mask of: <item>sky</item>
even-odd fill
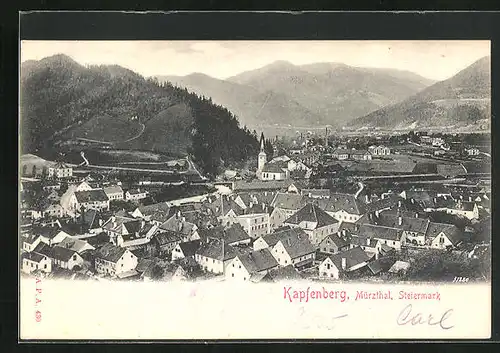
[[[307,41],[302,41],[21,41],[21,61],[36,60],[56,54],[66,54],[83,65],[116,64],[132,70],[144,76],[165,75],[187,75],[191,73],[198,72],[222,79],[250,70],[259,68],[278,60],[285,60],[297,65],[324,62],[335,62],[360,67],[391,68],[410,71],[432,80],[445,80],[479,59],[490,54],[490,41],[484,41]]]

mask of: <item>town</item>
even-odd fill
[[[189,159],[169,163],[174,174],[129,168],[117,168],[87,161],[78,165],[61,160],[47,161],[32,155],[21,155],[20,210],[20,267],[22,275],[79,280],[121,280],[144,281],[195,280],[266,282],[299,280],[322,281],[452,281],[456,277],[467,278],[469,282],[490,280],[491,200],[489,134],[372,131],[361,134],[326,130],[298,132],[293,137],[260,137],[260,152],[244,166],[225,169],[215,177],[186,178],[182,171],[196,168]],[[273,150],[267,149],[265,141],[270,141]]]

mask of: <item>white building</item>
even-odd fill
[[[59,162],[55,164],[55,165],[48,168],[48,177],[51,178],[56,178],[60,179],[64,178],[68,178],[72,177],[72,167],[64,163],[60,162]]]
[[[120,186],[116,185],[118,186],[108,186],[103,188],[104,191],[108,197],[110,201],[117,200],[123,200],[124,198],[124,194],[123,190]]]

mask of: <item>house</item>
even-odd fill
[[[405,273],[410,267],[410,263],[404,261],[400,261],[398,260],[392,265],[388,271],[390,273],[396,274]]]
[[[103,275],[115,276],[122,273],[134,270],[138,263],[138,259],[130,250],[108,243],[107,243],[96,250],[94,255],[95,259],[95,269],[98,274]]]
[[[425,245],[425,238],[430,221],[428,218],[420,218],[416,212],[417,217],[404,217],[400,215],[384,212],[379,214],[374,215],[370,214],[366,215],[366,218],[359,219],[358,223],[370,224],[394,228],[398,229],[402,231],[401,243],[404,245],[410,244],[416,246],[421,246]]]
[[[372,154],[374,156],[385,156],[390,155],[390,148],[387,147],[382,145],[378,145],[380,146],[371,146],[368,148],[368,152]]]
[[[103,188],[104,191],[110,201],[119,200],[123,200],[124,198],[124,196],[123,189],[118,185],[114,186],[108,186]]]
[[[53,265],[66,269],[71,270],[76,266],[78,266],[81,268],[84,262],[83,258],[75,251],[69,248],[64,247],[57,245],[51,248],[51,254],[50,258],[52,259]]]
[[[200,229],[200,237],[205,241],[212,239],[220,240],[224,240],[225,244],[233,246],[238,245],[247,245],[251,243],[251,238],[241,225],[236,223],[229,226],[228,227],[220,226],[209,229]]]
[[[49,167],[48,170],[48,177],[51,178],[56,178],[60,179],[65,178],[71,178],[72,176],[72,167],[62,162],[59,162],[54,165]]]
[[[225,220],[224,224],[229,225],[233,224],[237,224],[241,226],[244,231],[253,239],[265,234],[269,234],[271,229],[270,224],[270,215],[257,207],[257,210],[251,211],[253,209],[247,209],[250,214],[244,214],[236,216],[228,216]]]
[[[428,227],[426,235],[426,245],[429,245],[433,248],[440,249],[455,248],[463,242],[463,234],[455,225],[431,222]]]
[[[153,235],[157,232],[158,228],[157,226],[142,219],[136,219],[124,216],[111,216],[107,221],[102,224],[102,230],[108,234],[115,245],[123,244],[124,241],[128,240],[132,240],[132,238],[144,238],[151,239]]]
[[[252,277],[260,277],[260,275],[265,275],[269,271],[278,267],[278,263],[269,250],[267,248],[243,254],[240,254],[230,261],[225,272],[225,276],[227,280],[250,281]]]
[[[71,235],[64,231],[58,226],[44,226],[40,227],[35,225],[32,230],[32,235],[40,237],[40,241],[50,246],[60,243],[63,239]]]
[[[319,251],[326,253],[333,254],[344,251],[348,249],[349,249],[349,245],[345,240],[341,238],[336,234],[328,234],[319,244]]]
[[[186,272],[183,267],[178,264],[174,264],[164,260],[156,258],[154,258],[146,270],[142,273],[140,277],[143,281],[147,282],[156,281],[169,281],[186,280],[188,277]]]
[[[336,233],[339,226],[339,222],[316,205],[309,203],[303,207],[298,211],[282,223],[286,226],[298,227],[304,230],[308,234],[310,242],[315,246],[318,246],[321,241],[328,235]]]
[[[89,210],[85,210],[77,217],[73,221],[67,222],[62,224],[62,229],[71,234],[75,234],[75,237],[81,238],[90,236],[94,234],[98,234],[102,232],[102,226],[105,222],[104,215],[100,212],[96,210],[91,209]]]
[[[378,240],[383,244],[384,244],[399,251],[401,250],[402,236],[403,231],[401,229],[376,225],[368,224],[364,224],[359,227],[358,236],[364,238],[368,238]]]
[[[212,239],[203,243],[195,253],[195,260],[204,271],[210,272],[216,274],[223,274],[229,263],[232,259],[238,255],[239,251],[233,247],[225,243],[225,241],[217,239],[218,240]]]
[[[291,236],[297,236],[306,238],[309,236],[300,228],[294,228],[287,226],[276,229],[273,233],[266,235],[262,236],[256,239],[253,244],[253,249],[257,250],[265,248],[273,248],[277,244],[280,239],[284,239]]]
[[[125,200],[128,201],[135,201],[143,199],[147,197],[147,192],[139,189],[129,189],[125,194]]]
[[[145,206],[140,206],[135,209],[131,214],[132,217],[137,218],[142,218],[155,224],[159,226],[160,225],[168,220],[175,215],[175,213],[172,208],[168,204],[163,202]]]
[[[293,281],[299,281],[304,279],[301,275],[293,265],[287,265],[289,266],[280,267],[273,269],[269,270],[266,275],[260,278],[259,282],[271,282],[276,283],[284,281],[288,282]],[[252,277],[250,280],[252,281]]]
[[[277,262],[282,266],[286,266],[291,264],[297,268],[301,268],[309,266],[314,262],[316,250],[309,240],[307,236],[304,236],[297,233],[289,233],[287,237],[280,238],[271,251]]]
[[[330,198],[331,194],[331,193],[330,189],[301,189],[301,194],[309,198],[314,199],[326,199]]]
[[[63,208],[60,204],[56,203],[51,203],[44,207],[41,212],[42,216],[43,217],[47,217],[62,218],[64,214],[64,210]]]
[[[356,150],[350,150],[349,153],[351,159],[356,160],[367,161],[372,160],[372,156],[368,151]]]
[[[200,240],[194,240],[192,241],[184,242],[177,244],[177,245],[172,251],[172,258],[171,256],[172,261],[185,258],[190,257],[194,258],[196,252],[200,246]]]
[[[58,246],[69,249],[76,252],[80,254],[86,251],[94,250],[96,248],[95,247],[91,245],[86,241],[69,237],[65,237],[58,245]]]
[[[349,151],[346,149],[342,149],[338,148],[332,153],[332,157],[339,160],[347,160],[349,157]]]
[[[355,195],[350,194],[332,193],[329,199],[318,199],[313,202],[328,214],[340,222],[348,222],[352,223],[357,221],[366,211],[366,205],[361,202]]]
[[[295,213],[300,209],[306,205],[306,199],[303,195],[297,194],[277,193],[271,203],[273,209],[270,216],[270,225],[271,229],[275,229],[281,226],[283,222]]]
[[[86,209],[87,210],[91,209],[98,210],[109,210],[109,199],[103,189],[91,189],[93,190],[81,191],[75,191],[70,200],[70,208],[74,211],[78,211],[82,209]]]
[[[476,156],[480,154],[480,153],[479,149],[475,148],[468,148],[465,150],[468,155],[471,156]]]
[[[359,247],[357,247],[329,256],[319,264],[319,278],[339,279],[341,274],[355,271],[367,266],[370,259],[366,253]]]
[[[177,214],[171,217],[166,221],[162,223],[159,227],[161,230],[177,232],[181,236],[181,240],[185,242],[187,241],[191,241],[200,239],[199,230],[197,225],[185,220],[185,217]]]
[[[439,147],[445,144],[445,142],[443,138],[438,137],[434,137],[433,139],[432,137],[432,146],[435,147]]]
[[[42,237],[38,235],[34,234],[22,234],[20,237],[21,242],[22,246],[22,251],[27,252],[32,252],[41,241]]]
[[[259,175],[259,179],[263,181],[278,180],[285,180],[290,178],[290,172],[287,168],[288,163],[274,162],[276,163],[266,163],[262,169]]]
[[[167,230],[160,230],[160,232],[155,235],[151,241],[155,250],[156,256],[163,258],[170,255],[175,248],[182,242],[182,238],[180,234],[176,232]]]
[[[52,271],[52,266],[50,258],[45,255],[35,252],[26,252],[22,254],[21,259],[22,263],[21,267],[21,271],[28,274],[38,270],[48,273]]]

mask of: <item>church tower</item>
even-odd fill
[[[263,168],[267,161],[267,156],[264,150],[264,146],[265,142],[264,138],[264,134],[262,132],[260,140],[260,152],[258,156],[258,168],[257,172],[259,173],[262,172]]]

